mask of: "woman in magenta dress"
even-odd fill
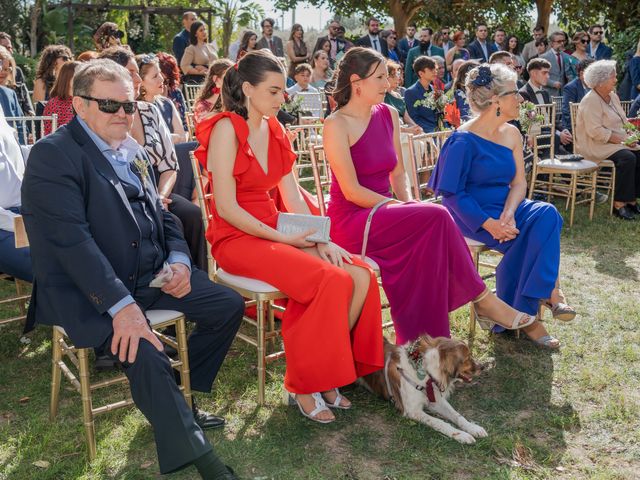
[[[339,108],[325,121],[323,137],[325,150],[333,175],[328,213],[332,220],[332,239],[350,252],[359,253],[362,248],[365,225],[374,207],[386,200],[372,215],[366,254],[380,265],[383,287],[389,300],[398,344],[408,342],[425,333],[434,336],[450,336],[448,313],[471,301],[475,302],[478,315],[509,329],[523,328],[534,323],[535,317],[518,312],[500,300],[488,290],[476,271],[464,239],[447,210],[442,206],[412,201],[403,166],[397,159],[401,157],[398,112],[382,102],[389,84],[384,58],[372,49],[351,48],[341,61],[334,96]],[[397,199],[391,200],[391,187]]]

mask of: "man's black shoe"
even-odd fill
[[[226,422],[223,417],[216,416],[209,413],[205,411],[200,409],[194,404],[192,408],[194,418],[199,427],[204,430],[207,429],[211,429],[220,428],[224,426]]]
[[[613,209],[614,216],[615,216],[624,220],[635,220],[635,217],[632,212],[631,208],[627,206],[624,206],[618,209]]]
[[[636,203],[636,204],[626,206],[632,213],[636,215],[640,215],[640,205]]]

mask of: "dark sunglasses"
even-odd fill
[[[108,99],[100,99],[88,96],[79,96],[86,100],[93,101],[97,102],[99,110],[104,113],[110,114],[114,114],[118,112],[122,107],[125,114],[129,115],[134,113],[137,108],[137,102],[134,101],[130,102],[119,102],[114,100]]]
[[[605,32],[601,31],[593,31],[592,34],[595,35],[601,35]]]
[[[579,40],[579,42],[583,44],[587,44],[589,41],[589,39],[583,39],[585,38]]]

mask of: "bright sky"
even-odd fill
[[[322,29],[326,23],[332,16],[331,11],[326,8],[319,8],[313,7],[305,2],[300,2],[295,11],[295,22],[302,24],[303,28],[307,29],[314,28],[318,30]],[[284,20],[284,29],[289,29],[292,24],[292,11],[288,11],[283,15],[281,11],[276,11],[273,6],[273,2],[265,0],[256,0],[264,9],[267,15],[273,17],[277,21],[280,26]]]

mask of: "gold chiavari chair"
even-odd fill
[[[134,404],[133,400],[129,398],[94,408],[92,395],[95,390],[129,382],[124,374],[113,378],[91,383],[89,363],[90,348],[78,348],[72,345],[64,329],[59,326],[54,326],[52,342],[52,373],[50,407],[50,418],[52,422],[58,414],[61,380],[63,373],[80,395],[83,409],[83,421],[85,428],[89,459],[93,460],[97,454],[96,446],[94,418],[105,413]],[[154,332],[162,342],[176,349],[178,353],[178,360],[170,360],[172,367],[180,373],[181,389],[189,406],[191,406],[190,372],[189,367],[185,319],[184,315],[180,312],[168,310],[147,310],[145,314]],[[28,238],[22,221],[13,223],[16,227],[16,248],[28,246]],[[175,326],[176,332],[176,340],[168,337],[157,331],[170,326]],[[77,370],[77,374],[73,372],[69,365],[65,360],[65,356]]]
[[[570,215],[569,228],[573,224],[575,205],[587,202],[590,206],[588,219],[592,220],[595,204],[595,197],[598,166],[593,162],[586,160],[567,162],[561,162],[555,156],[555,104],[550,104],[536,106],[536,113],[544,115],[545,120],[540,126],[540,133],[533,136],[534,157],[529,195],[531,199],[535,193],[546,195],[549,202],[552,197],[566,198],[565,209],[570,209]],[[584,198],[577,201],[578,192],[582,194]]]
[[[295,135],[291,143],[293,147],[294,153],[298,156],[297,162],[299,165],[310,164],[310,150],[313,145],[317,145],[322,143],[323,123],[313,122],[299,125],[292,125],[287,127],[287,130],[291,133]]]
[[[598,164],[599,168],[597,176],[597,187],[605,191],[610,200],[610,215],[614,214],[613,213],[615,184],[616,176],[616,168],[614,162],[608,159],[604,159]],[[578,140],[582,132],[578,132],[576,128],[576,120],[579,107],[579,103],[570,103],[570,111],[571,123],[573,135],[574,151],[576,151],[578,144]]]
[[[319,92],[299,92],[295,95],[301,97],[300,111],[309,113],[308,116],[318,121],[324,117],[323,103],[322,98],[322,94]]]
[[[19,312],[18,316],[12,316],[8,318],[0,319],[0,325],[7,324],[16,321],[22,321],[26,319],[26,303],[31,296],[27,293],[27,288],[28,282],[23,281],[0,272],[0,281],[11,281],[14,283],[16,294],[4,299],[0,300],[0,306],[15,304]],[[15,248],[26,248],[28,244],[22,216],[17,216],[13,218],[15,237]]]
[[[410,170],[408,174],[414,198],[418,200],[435,201],[435,197],[429,189],[427,185],[432,172],[435,168],[436,163],[443,145],[454,130],[444,130],[444,131],[414,135],[409,135],[409,155],[411,160],[409,163]]]
[[[196,140],[195,135],[195,122],[194,113],[192,112],[187,112],[185,118],[186,120],[188,137],[187,141],[194,141]]]
[[[11,117],[6,117],[7,123],[18,131],[19,143],[23,145],[32,145],[45,136],[44,131],[45,122],[49,122],[51,129],[51,133],[58,129],[58,114],[53,114],[50,116],[33,116]]]
[[[627,117],[629,116],[630,109],[633,102],[633,100],[629,100],[627,101],[620,101],[620,103],[624,112]]]
[[[184,84],[183,87],[184,91],[184,95],[188,111],[192,112],[196,100],[199,95],[202,88],[204,84]]]
[[[263,405],[265,401],[265,379],[266,365],[271,362],[283,357],[285,352],[281,350],[268,353],[267,341],[272,344],[271,348],[275,350],[276,338],[281,334],[275,327],[274,311],[283,309],[273,303],[277,300],[286,299],[286,295],[267,283],[254,279],[231,274],[217,267],[211,253],[211,246],[207,243],[208,270],[211,280],[234,290],[248,300],[246,306],[256,306],[256,319],[246,316],[242,317],[245,323],[256,329],[256,335],[252,336],[241,332],[237,332],[237,337],[257,348],[258,394],[258,404]],[[209,208],[212,193],[206,193],[200,166],[192,151],[190,155],[194,175],[198,200],[202,215],[205,232],[212,218]]]

